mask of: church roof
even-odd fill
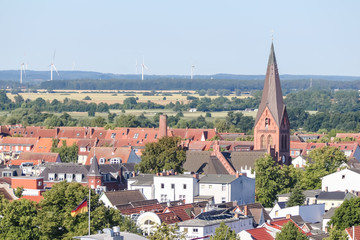
[[[99,167],[97,159],[95,153],[94,156],[93,156],[89,172],[88,176],[101,176],[101,174],[99,170]]]
[[[274,49],[274,46],[272,42],[267,69],[262,97],[261,101],[256,118],[255,125],[256,125],[261,115],[264,111],[266,107],[268,107],[276,123],[280,127],[281,122],[285,106],[283,102],[283,97],[281,88],[279,75],[277,65]]]

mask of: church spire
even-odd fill
[[[101,174],[99,170],[99,167],[97,159],[95,152],[95,146],[94,149],[94,155],[91,159],[91,165],[89,171],[88,176],[101,176]]]
[[[284,105],[280,81],[277,65],[273,42],[271,45],[270,53],[268,61],[267,69],[262,96],[261,102],[258,111],[255,122],[255,126],[256,125],[265,109],[267,107],[272,115],[277,126],[280,127],[280,123],[281,123],[284,112],[285,105]]]

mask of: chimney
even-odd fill
[[[135,171],[133,171],[132,174],[133,177],[137,176],[136,175]]]
[[[200,174],[197,173],[193,174],[193,176],[194,178],[199,179],[199,175]]]
[[[246,204],[244,207],[244,211],[242,212],[244,212],[244,216],[248,216],[248,207]]]
[[[240,175],[239,171],[236,171],[236,178],[239,178],[240,176]]]
[[[217,153],[215,152],[220,152],[220,150],[219,141],[214,141],[213,150],[213,152]]]
[[[167,115],[160,115],[159,122],[159,137],[166,137],[167,135]]]
[[[286,214],[286,219],[290,219],[291,218],[291,214]]]

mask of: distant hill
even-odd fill
[[[111,79],[116,80],[140,80],[142,75],[128,74],[119,74],[105,73],[86,71],[59,71],[59,76],[55,71],[53,74],[53,80],[107,80]],[[360,80],[360,76],[338,76],[316,75],[291,75],[285,74],[280,76],[281,80],[294,80],[309,79],[318,80],[341,81],[351,81]],[[221,74],[207,75],[195,75],[194,79],[208,79],[237,80],[263,80],[266,75],[248,75],[226,74],[219,73]],[[50,71],[36,71],[28,70],[23,78],[23,83],[37,83],[50,80]],[[0,70],[0,81],[19,81],[20,77],[19,70]],[[146,75],[145,80],[168,79],[190,79],[190,75]]]

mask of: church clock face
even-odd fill
[[[285,164],[286,158],[283,154],[282,159],[282,163]]]

